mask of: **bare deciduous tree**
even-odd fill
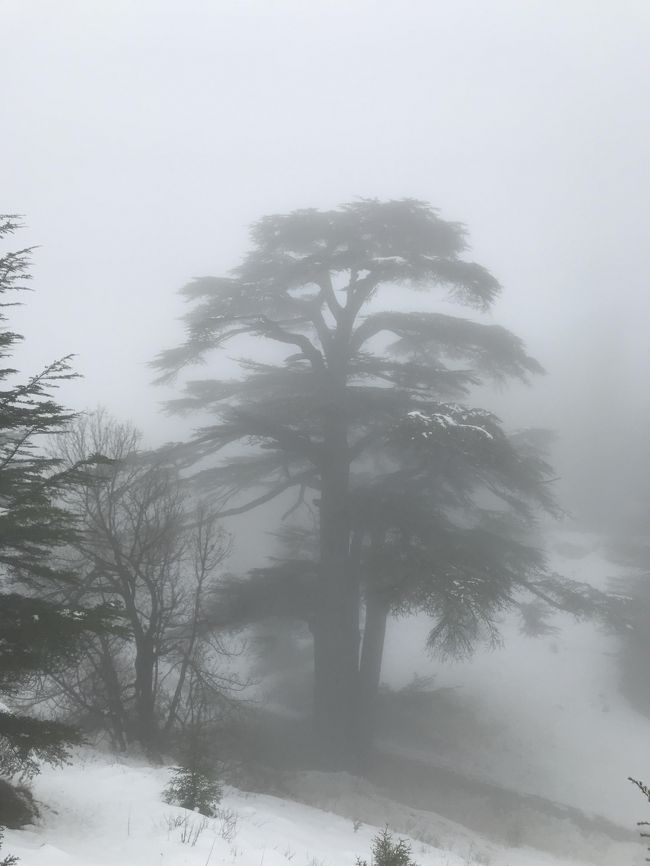
[[[54,692],[77,712],[108,729],[116,746],[124,749],[129,741],[137,740],[149,754],[158,755],[163,741],[190,711],[187,705],[200,698],[203,703],[242,684],[235,676],[219,673],[228,648],[213,632],[219,621],[218,605],[211,604],[209,617],[205,600],[212,594],[218,572],[230,549],[230,539],[207,508],[190,500],[174,465],[157,454],[140,451],[140,436],[132,426],[116,422],[101,411],[81,418],[69,433],[58,439],[59,453],[71,465],[90,454],[101,454],[106,460],[91,470],[96,476],[93,482],[72,493],[68,504],[80,519],[80,536],[69,554],[84,577],[80,598],[119,604],[129,625],[129,638],[107,636],[88,638],[84,664],[76,671],[58,676],[50,682]]]

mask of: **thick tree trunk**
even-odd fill
[[[127,717],[122,698],[122,689],[114,663],[107,635],[100,635],[99,640],[101,651],[101,669],[102,677],[106,691],[108,710],[111,722],[112,735],[116,748],[123,752],[127,750],[127,732],[128,726]]]
[[[350,521],[348,495],[349,471],[347,461],[347,447],[344,440],[332,452],[332,458],[322,474],[320,510],[320,566],[314,626],[314,712],[315,730],[322,764],[329,769],[356,770],[358,766],[359,740],[358,687],[359,609],[358,597],[350,567]]]
[[[369,586],[366,593],[365,623],[360,664],[360,695],[362,724],[365,744],[370,748],[375,731],[378,692],[380,680],[389,604],[382,594]]]
[[[149,756],[157,759],[159,755],[159,748],[157,724],[155,714],[154,678],[155,656],[152,638],[146,634],[136,642],[135,675],[136,673],[135,686],[136,734],[137,738]]]
[[[389,607],[387,601],[370,587],[366,592],[365,620],[360,662],[359,689],[359,723],[361,732],[360,743],[360,772],[365,773],[370,769],[372,761],[373,745],[377,728],[378,696]]]

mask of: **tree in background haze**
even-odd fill
[[[469,657],[480,645],[501,645],[501,622],[506,611],[519,612],[523,631],[535,637],[556,630],[548,623],[548,615],[560,610],[581,618],[609,618],[611,598],[588,587],[549,571],[539,540],[538,513],[558,514],[549,486],[551,468],[544,458],[545,431],[522,431],[506,437],[495,416],[481,410],[463,411],[456,407],[451,414],[428,416],[416,411],[392,428],[382,447],[390,460],[390,472],[369,471],[366,479],[358,478],[352,501],[351,573],[358,585],[363,608],[359,671],[361,758],[368,758],[377,721],[377,702],[388,617],[425,613],[432,622],[426,649],[442,659]],[[280,532],[281,552],[267,566],[253,569],[245,580],[231,583],[232,606],[241,618],[251,622],[310,623],[314,617],[314,597],[318,571],[317,546],[310,527],[293,525]]]
[[[164,378],[172,377],[184,366],[206,362],[212,353],[243,337],[256,357],[241,362],[243,375],[230,381],[215,376],[186,383],[185,396],[171,403],[171,410],[211,412],[216,420],[200,430],[184,450],[187,462],[203,462],[196,480],[211,492],[223,516],[242,513],[294,492],[293,512],[309,499],[318,508],[318,560],[312,628],[314,644],[314,721],[323,756],[330,767],[355,767],[360,745],[359,657],[362,599],[354,540],[360,499],[368,488],[368,476],[389,479],[395,468],[387,437],[414,412],[430,418],[473,411],[456,403],[484,380],[527,379],[542,370],[526,353],[520,340],[504,328],[438,312],[393,310],[390,301],[404,308],[409,290],[442,290],[449,300],[479,311],[488,311],[501,289],[487,269],[462,257],[468,246],[462,225],[445,221],[426,203],[414,200],[388,201],[362,200],[331,211],[306,210],[262,218],[252,229],[253,248],[231,276],[194,279],[182,292],[193,307],[186,317],[187,339],[181,347],[162,353],[156,362]],[[276,357],[262,361],[261,341],[276,345]],[[225,452],[219,465],[207,465],[218,452]],[[238,443],[245,447],[243,452],[226,449]]]

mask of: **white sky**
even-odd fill
[[[581,459],[604,451],[602,404],[607,397],[621,419],[633,405],[628,395],[647,391],[650,251],[650,121],[650,4],[645,0],[295,0],[0,0],[1,210],[23,212],[28,226],[19,243],[38,243],[33,294],[11,323],[28,337],[19,362],[25,370],[72,351],[85,380],[66,386],[63,399],[76,408],[103,403],[121,417],[131,417],[154,443],[178,435],[181,427],[156,413],[164,392],[149,387],[148,359],[180,339],[178,288],[193,276],[234,267],[247,243],[247,224],[265,213],[312,206],[326,208],[359,196],[424,198],[440,208],[442,216],[468,224],[475,259],[490,268],[505,286],[493,318],[517,331],[550,372],[542,385],[527,393],[518,388],[503,411],[518,421],[561,429],[568,447],[589,438]]]

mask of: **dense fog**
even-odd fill
[[[254,245],[248,229],[261,217],[304,210],[334,211],[345,203],[415,200],[432,206],[441,220],[465,226],[469,248],[461,256],[488,269],[503,289],[490,308],[458,309],[443,292],[384,287],[364,311],[441,312],[512,330],[545,373],[473,386],[466,403],[496,413],[507,432],[538,427],[552,432],[547,483],[558,503],[535,520],[534,543],[547,552],[550,572],[602,592],[645,600],[650,503],[649,434],[650,114],[650,7],[645,1],[522,0],[183,0],[4,0],[0,5],[3,134],[0,140],[1,213],[22,215],[11,249],[34,246],[31,291],[8,314],[11,330],[25,336],[10,364],[26,376],[70,352],[79,378],[61,382],[56,399],[75,413],[98,408],[141,431],[146,449],[188,440],[211,413],[172,415],[163,409],[192,377],[227,379],[241,375],[240,357],[272,364],[288,355],[248,332],[175,381],[155,384],[154,358],[184,342],[183,316],[193,305],[178,292],[195,278],[228,276]],[[544,820],[560,820],[557,803],[586,814],[569,816],[588,838],[601,830],[589,817],[600,814],[613,823],[609,839],[629,842],[645,804],[625,779],[649,779],[648,755],[635,750],[647,735],[650,695],[646,674],[650,608],[637,607],[636,618],[614,627],[554,602],[562,610],[536,640],[523,637],[518,619],[503,612],[499,638],[452,658],[424,650],[431,623],[422,610],[404,608],[387,623],[378,742],[394,744],[369,775],[398,801],[439,812],[488,835],[508,811],[529,819],[516,794],[544,797]],[[302,728],[288,744],[284,721],[310,712],[313,619],[303,616],[299,627],[276,615],[254,626],[232,660],[233,677],[250,678],[251,700],[269,703],[269,718],[251,733],[245,747],[280,770],[302,768]],[[294,500],[286,496],[224,523],[232,538],[227,578],[272,565],[282,545],[277,533]],[[329,780],[296,782],[288,795],[322,808]],[[429,789],[417,762],[428,749],[436,755],[438,779]],[[310,489],[302,530],[312,529],[320,501]],[[225,460],[246,456],[247,440],[232,439]],[[564,857],[570,844],[545,840],[546,850]],[[601,862],[599,853],[585,842],[582,862]],[[480,780],[471,797],[463,786],[471,777]],[[587,684],[584,700],[575,698],[577,683]],[[604,751],[603,777],[593,769]],[[391,765],[399,754],[413,765]],[[507,844],[520,845],[519,827]],[[608,795],[590,795],[601,784]]]
[[[326,208],[357,197],[415,197],[431,202],[445,218],[466,223],[475,258],[491,269],[505,287],[493,317],[522,336],[550,374],[529,392],[516,391],[498,401],[512,417],[559,431],[562,475],[587,493],[575,494],[581,507],[600,497],[604,480],[618,488],[621,468],[606,445],[617,432],[642,440],[647,362],[648,172],[648,60],[645,45],[649,14],[645,2],[605,3],[411,3],[399,8],[392,2],[318,3],[153,3],[27,3],[3,3],[5,88],[2,184],[6,205],[26,215],[27,241],[42,244],[35,263],[39,290],[21,315],[31,337],[25,348],[34,364],[74,350],[85,380],[71,387],[70,397],[78,407],[103,402],[163,441],[179,432],[156,414],[161,395],[151,388],[146,362],[179,335],[177,290],[192,276],[223,272],[236,265],[247,244],[247,226],[260,215],[307,207]]]

